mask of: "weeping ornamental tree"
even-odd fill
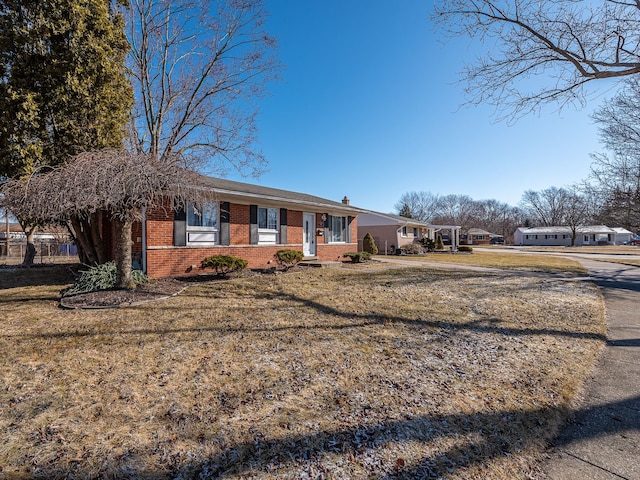
[[[4,0],[0,6],[0,109],[3,113],[0,117],[0,178],[26,178],[46,166],[57,167],[79,152],[123,146],[124,130],[130,116],[134,95],[123,63],[129,48],[124,31],[124,21],[113,0]],[[66,222],[81,246],[81,260],[87,263],[98,263],[106,260],[102,247],[95,213],[80,216],[66,215]],[[33,235],[39,220],[23,211],[13,210],[27,235],[29,247],[24,263],[30,264],[35,254]],[[33,188],[28,194],[37,194]]]
[[[214,200],[214,193],[202,183],[203,177],[194,171],[182,166],[179,160],[164,161],[151,154],[137,154],[121,149],[109,149],[100,151],[80,154],[66,164],[32,176],[7,182],[4,186],[3,204],[18,215],[25,216],[43,224],[68,221],[72,218],[83,220],[92,218],[102,212],[114,223],[116,232],[116,248],[117,288],[132,288],[131,268],[132,224],[135,220],[141,220],[143,208],[161,208],[172,209],[176,206],[185,208],[187,202],[199,203]]]

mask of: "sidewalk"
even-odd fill
[[[640,480],[640,268],[610,263],[579,259],[588,270],[592,280],[600,287],[605,300],[608,343],[590,381],[586,384],[584,400],[574,419],[557,438],[544,469],[548,478],[554,480],[572,480],[577,479],[602,480],[617,479]]]

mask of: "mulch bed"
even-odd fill
[[[126,307],[164,299],[179,294],[191,285],[213,282],[225,281],[234,278],[242,278],[261,275],[270,275],[288,273],[293,273],[307,267],[295,266],[286,271],[274,268],[245,270],[240,272],[222,276],[210,273],[183,277],[169,278],[154,280],[148,283],[138,285],[133,290],[117,289],[102,290],[71,295],[62,294],[60,301],[60,307],[70,309],[82,309],[115,308]]]

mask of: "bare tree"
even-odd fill
[[[470,197],[466,195],[458,195],[452,194],[440,197],[438,203],[437,212],[432,221],[437,224],[447,224],[460,226],[463,234],[470,228],[475,227],[479,209],[478,204]]]
[[[476,38],[490,45],[490,52],[465,69],[466,91],[472,103],[491,103],[506,113],[515,116],[537,110],[546,103],[573,104],[583,105],[586,99],[584,85],[593,80],[628,76],[640,73],[640,3],[631,1],[607,0],[599,2],[556,0],[440,0],[436,2],[435,19],[447,35]],[[550,80],[539,88],[526,81],[537,75],[546,75]]]
[[[2,204],[16,214],[35,219],[40,224],[74,221],[104,212],[116,226],[116,248],[117,286],[121,288],[131,288],[133,284],[131,276],[131,251],[132,239],[131,228],[133,220],[142,220],[142,208],[164,208],[172,210],[175,206],[184,207],[187,201],[203,202],[214,198],[214,193],[206,187],[202,176],[191,170],[180,167],[180,161],[164,161],[151,154],[135,154],[126,150],[105,150],[80,154],[64,166],[57,167],[45,173],[35,174],[26,179],[9,181],[4,184]]]
[[[599,153],[592,155],[591,175],[588,180],[593,194],[600,202],[599,218],[605,223],[611,222],[629,229],[638,230],[640,222],[640,79],[631,77],[625,80],[624,86],[613,98],[606,100],[593,116],[599,126],[601,142],[609,153]]]
[[[414,191],[403,194],[398,202],[394,206],[399,215],[402,215],[403,208],[406,206],[411,215],[412,218],[422,222],[429,222],[436,214],[438,206],[439,196],[427,191],[416,192]]]
[[[522,207],[528,215],[534,219],[536,224],[540,226],[556,226],[563,225],[565,221],[565,208],[569,192],[563,188],[551,187],[541,191],[528,190],[524,192],[521,202]]]
[[[477,216],[474,226],[485,229],[493,233],[499,234],[508,241],[511,241],[513,233],[521,223],[521,212],[518,208],[494,199],[477,201]]]
[[[132,126],[132,148],[139,152],[145,152],[164,160],[176,157],[198,159],[219,173],[230,166],[243,173],[256,174],[264,168],[265,160],[254,144],[256,129],[255,122],[257,108],[251,101],[264,93],[265,82],[274,77],[280,66],[273,54],[277,42],[264,31],[265,12],[261,0],[196,1],[192,0],[132,0],[125,13],[128,17],[128,35],[131,46],[130,64],[136,99],[136,113]]]

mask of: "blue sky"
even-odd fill
[[[596,129],[588,114],[598,105],[597,99],[581,110],[548,108],[539,116],[528,115],[512,125],[497,121],[492,107],[461,107],[464,101],[460,72],[484,47],[467,39],[444,42],[428,20],[432,7],[431,1],[407,0],[266,0],[270,16],[266,27],[278,39],[280,59],[286,66],[280,83],[269,85],[270,96],[262,100],[259,127],[260,146],[269,161],[269,171],[258,179],[228,178],[306,193],[339,201],[346,194],[355,206],[390,213],[403,192],[426,191],[441,194],[466,194],[477,200],[493,198],[516,206],[525,190],[539,190],[553,186],[565,186],[585,178],[589,174],[590,153],[600,150]],[[603,88],[600,99],[612,94],[610,84]]]

